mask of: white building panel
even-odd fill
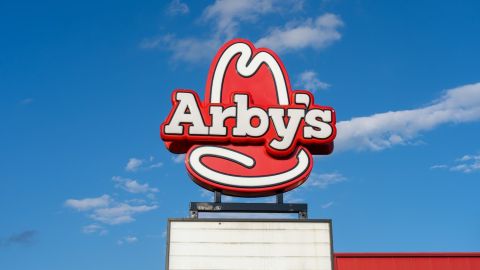
[[[184,219],[182,220],[169,220],[169,232],[167,262],[167,270],[316,270],[332,270],[332,261],[331,224],[329,220],[230,220]]]

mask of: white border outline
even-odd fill
[[[239,74],[245,77],[249,77],[255,74],[262,64],[266,64],[271,70],[275,83],[279,105],[289,105],[289,99],[288,92],[284,76],[279,64],[272,55],[264,51],[258,52],[252,59],[252,49],[245,43],[235,43],[228,47],[222,54],[216,66],[212,81],[210,96],[210,103],[221,103],[223,79],[228,65],[235,55],[240,54],[240,56],[237,62],[236,69]]]
[[[212,146],[200,146],[192,150],[187,161],[194,172],[203,177],[211,181],[224,185],[236,187],[255,188],[278,185],[295,179],[307,171],[310,165],[310,160],[308,155],[303,148],[296,155],[298,162],[294,167],[287,171],[276,174],[260,176],[241,176],[222,173],[209,168],[201,161],[202,157],[210,156],[229,160],[237,163],[247,168],[251,168],[255,166],[255,160],[251,157],[242,153],[224,147]]]

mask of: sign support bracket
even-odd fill
[[[308,205],[303,203],[284,203],[283,197],[283,193],[276,194],[276,203],[221,203],[221,192],[215,191],[214,194],[214,202],[190,202],[189,213],[190,211],[190,217],[195,219],[199,218],[199,212],[208,213],[275,213],[298,214],[298,219],[308,219]]]

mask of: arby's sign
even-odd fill
[[[185,165],[194,182],[207,189],[234,196],[251,197],[274,195],[293,189],[305,182],[313,167],[312,154],[330,154],[333,150],[333,141],[336,134],[334,108],[315,104],[311,92],[304,90],[292,90],[286,70],[279,58],[273,51],[263,48],[255,48],[251,42],[243,39],[235,39],[228,42],[221,47],[211,64],[205,90],[203,102],[194,90],[176,89],[171,95],[172,109],[160,128],[161,137],[170,151],[177,154],[186,153]]]

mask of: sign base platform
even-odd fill
[[[332,227],[331,220],[301,219],[212,219],[208,218],[194,219],[169,219],[168,226],[166,270],[173,270],[308,270],[333,270]]]
[[[283,203],[283,194],[277,194],[277,203],[221,203],[221,193],[215,192],[214,202],[190,202],[190,219],[168,219],[166,270],[173,270],[307,270],[333,270],[333,251],[332,222],[328,219],[308,219],[308,204],[299,204]],[[199,218],[201,212],[212,213],[281,213],[298,214],[298,219],[263,219],[251,218],[247,219],[229,218]]]

